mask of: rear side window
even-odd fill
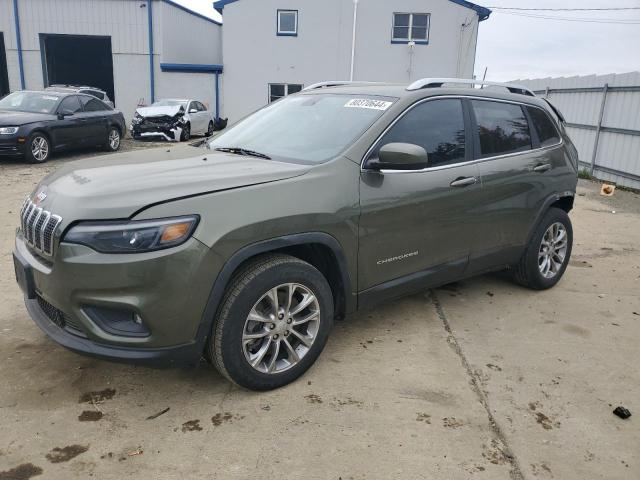
[[[461,162],[465,160],[465,133],[463,109],[461,101],[457,99],[444,99],[427,101],[414,107],[398,120],[383,137],[375,148],[370,158],[376,158],[381,147],[389,143],[408,143],[421,146],[427,151],[429,159],[429,166],[435,166]]]
[[[67,97],[62,100],[58,108],[58,112],[69,113],[75,113],[80,112],[82,108],[77,96],[73,95]]]
[[[93,96],[101,100],[105,99],[104,98],[104,93],[102,92],[97,91],[93,90],[87,90],[80,93],[85,93]]]
[[[90,97],[86,96],[82,96],[80,99],[83,105],[83,109],[85,112],[89,112],[102,111],[107,109],[106,105],[100,101],[95,98]]]
[[[541,147],[544,147],[556,144],[560,142],[560,136],[555,126],[550,118],[542,109],[533,107],[526,107],[530,116],[535,130],[538,136]]]
[[[519,152],[528,150],[532,148],[531,137],[527,119],[520,105],[501,102],[478,100],[472,100],[477,126],[477,132],[480,142],[481,158]]]

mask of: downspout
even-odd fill
[[[150,97],[151,99],[150,104],[155,103],[155,89],[154,66],[154,57],[153,30],[153,0],[147,0],[148,24],[149,59],[150,79]]]
[[[215,111],[216,119],[217,121],[220,117],[219,113],[219,72],[215,71],[215,96],[216,94],[215,103]]]
[[[21,39],[18,4],[18,0],[13,0],[13,4],[15,24],[15,28],[16,42],[18,58],[20,79],[21,89],[25,90],[25,83],[23,61]]]
[[[357,18],[358,0],[353,0],[354,6],[353,16],[352,39],[351,55],[350,72],[350,81],[353,81],[354,77],[354,64],[356,41],[356,34]]]

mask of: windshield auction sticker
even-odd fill
[[[343,107],[350,108],[361,108],[379,110],[385,111],[391,106],[393,102],[387,101],[368,99],[350,99]]]

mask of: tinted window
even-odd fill
[[[75,113],[79,112],[82,108],[77,96],[73,95],[74,96],[69,96],[63,99],[60,104],[58,108],[58,112]]]
[[[85,93],[93,96],[101,100],[104,99],[104,93],[102,92],[97,91],[93,90],[88,90],[80,93]]]
[[[527,107],[530,116],[534,127],[539,139],[541,147],[552,145],[559,143],[560,139],[558,131],[549,117],[543,110],[533,107]]]
[[[102,111],[108,108],[100,101],[94,98],[84,96],[79,98],[83,106],[83,110],[86,112]]]
[[[205,106],[205,105],[200,102],[197,102],[199,112],[200,111],[205,111],[207,110]]]
[[[428,153],[430,166],[462,162],[465,158],[465,132],[463,110],[461,101],[456,99],[444,99],[425,102],[413,108],[397,121],[393,126],[383,137],[376,147],[370,158],[375,158],[379,149],[386,144],[398,142],[415,144],[423,147]]]
[[[472,100],[477,123],[482,157],[506,154],[531,149],[531,138],[528,123],[521,106],[509,103]]]

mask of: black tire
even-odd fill
[[[324,276],[313,266],[297,258],[280,254],[268,254],[251,261],[234,275],[220,305],[206,348],[206,355],[221,374],[234,383],[248,389],[262,391],[281,387],[297,379],[313,364],[324,348],[333,323],[334,311],[333,298],[330,286]],[[277,286],[286,283],[294,283],[299,284],[310,290],[318,301],[320,313],[315,339],[309,348],[299,361],[283,371],[270,373],[262,372],[251,366],[244,353],[242,337],[249,313],[264,294]]]
[[[180,141],[188,141],[191,137],[190,127],[190,123],[186,123],[184,126],[180,136]]]
[[[208,127],[206,134],[206,137],[209,137],[213,135],[214,131],[214,125],[213,121],[210,121]]]
[[[51,144],[48,136],[42,132],[33,132],[27,139],[25,153],[25,158],[27,162],[37,164],[47,162],[51,154]],[[35,144],[42,145],[46,152],[36,146]]]
[[[573,235],[572,226],[569,216],[564,210],[552,207],[545,214],[537,226],[523,255],[520,261],[514,268],[513,277],[516,282],[531,289],[542,290],[553,287],[562,277],[566,269],[570,259],[572,248]],[[566,229],[566,252],[561,266],[552,277],[548,278],[543,275],[539,266],[539,254],[543,238],[547,229],[556,223],[560,223]]]
[[[119,150],[122,138],[120,131],[117,127],[110,127],[107,134],[107,138],[106,142],[103,146],[103,150],[110,152],[115,152]],[[112,135],[117,135],[117,142],[114,138],[112,143]]]

